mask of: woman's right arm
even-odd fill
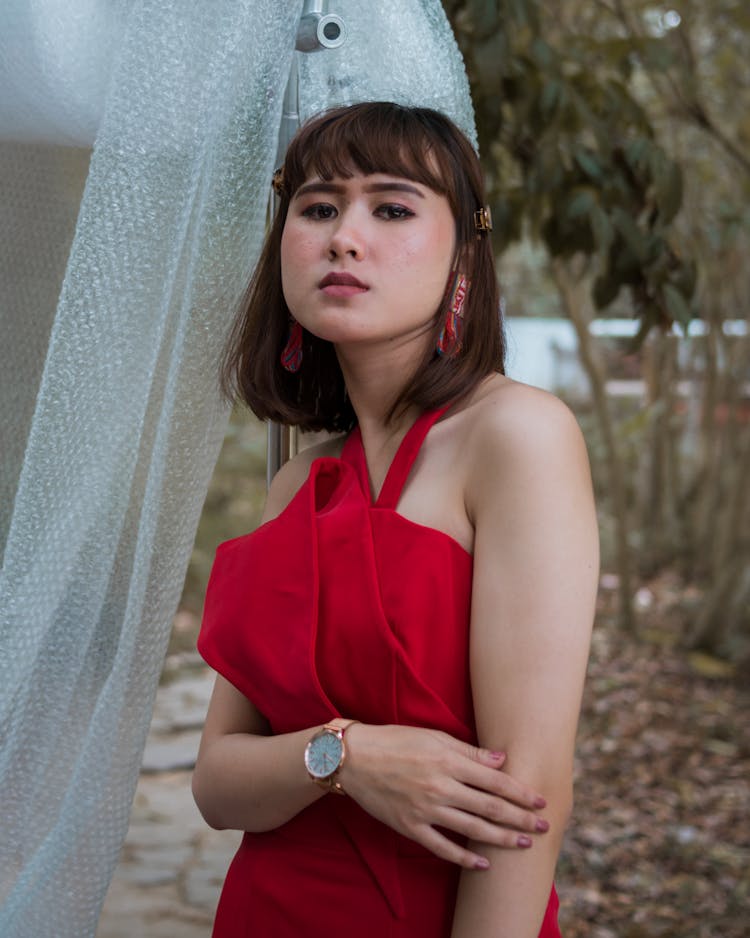
[[[346,730],[347,757],[339,776],[345,791],[373,816],[445,859],[470,869],[483,868],[483,855],[463,847],[436,830],[436,825],[494,846],[513,848],[531,846],[530,834],[544,832],[544,822],[536,812],[545,803],[539,795],[500,770],[505,757],[467,744],[439,731],[416,727],[354,724]],[[304,748],[320,726],[288,734],[270,735],[267,722],[247,698],[222,677],[218,676],[209,709],[193,778],[193,796],[208,825],[216,828],[262,832],[281,826],[320,797],[336,797],[311,781],[304,766]]]
[[[250,701],[219,674],[216,681],[203,732],[192,783],[194,798],[206,822],[216,829],[234,829],[259,832],[273,829],[283,824],[326,792],[311,781],[304,766],[304,749],[314,730],[271,736],[267,722]]]
[[[280,826],[323,794],[323,789],[311,782],[304,766],[303,752],[312,731],[272,736],[267,720],[243,694],[221,675],[217,676],[202,736],[192,782],[194,799],[206,821],[211,827],[259,832]],[[328,442],[305,450],[283,465],[272,481],[260,523],[264,524],[280,514],[306,479],[313,459],[322,455],[333,455],[336,443]]]

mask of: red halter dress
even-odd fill
[[[395,510],[404,484],[428,430],[447,408],[423,414],[406,435],[394,459],[377,500],[373,504],[361,434],[356,428],[346,441],[341,457],[315,459],[308,478],[282,513],[250,534],[220,545],[210,579],[198,647],[205,660],[252,701],[277,735],[313,727],[340,715],[373,724],[400,724],[435,728],[476,744],[468,662],[472,558],[450,535],[406,519]],[[449,938],[460,870],[368,815],[352,798],[328,794],[273,831],[245,834],[226,878],[214,926],[215,938]],[[539,938],[558,938],[557,897],[553,887]]]

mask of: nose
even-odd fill
[[[365,242],[361,224],[358,224],[352,213],[343,213],[339,216],[338,223],[332,228],[327,248],[329,261],[348,256],[356,260],[363,259],[365,251]]]

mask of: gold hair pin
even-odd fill
[[[272,187],[278,196],[282,196],[284,193],[284,167],[283,165],[274,172],[272,179]]]
[[[478,210],[474,214],[474,224],[478,234],[488,233],[488,232],[492,231],[492,219],[490,210],[488,206],[485,206]]]

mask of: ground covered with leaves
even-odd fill
[[[744,938],[750,933],[750,687],[720,662],[700,655],[688,655],[676,645],[677,625],[655,607],[642,616],[639,636],[626,636],[613,625],[605,589],[596,629],[580,727],[576,773],[576,804],[558,869],[562,928],[565,938]]]

